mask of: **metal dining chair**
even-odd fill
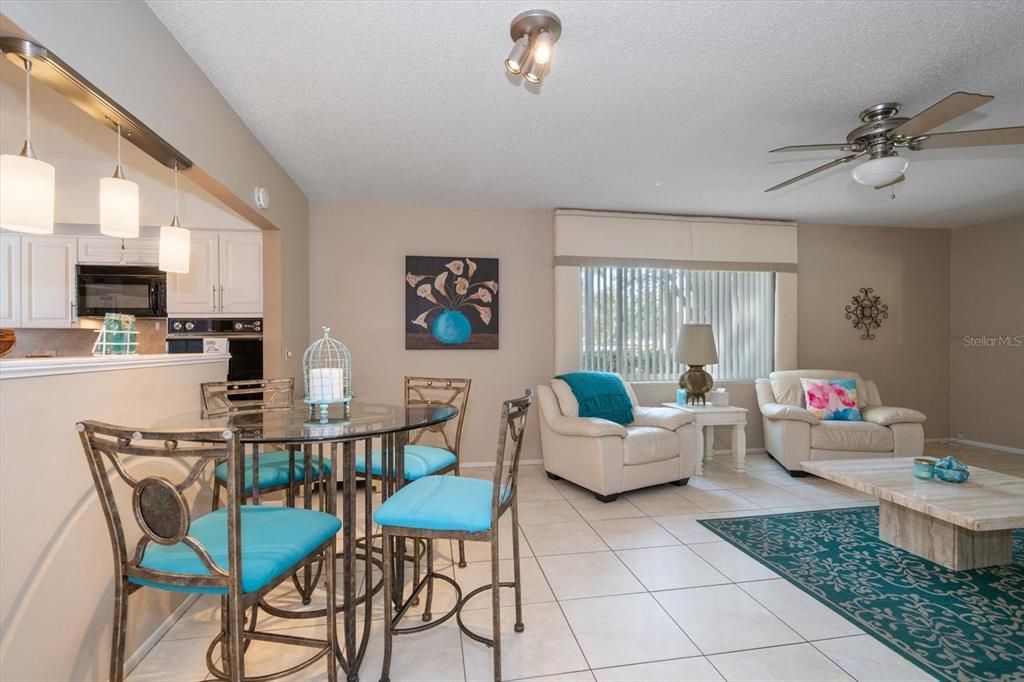
[[[290,378],[202,383],[202,408],[205,416],[219,416],[237,413],[291,408],[294,394],[294,381]],[[254,466],[254,458],[252,454],[245,455],[245,475],[244,494],[246,499],[252,497],[257,504],[259,495],[285,490],[288,494],[286,502],[287,506],[294,506],[294,501],[300,489],[305,489],[308,495],[308,485],[303,486],[306,480],[305,455],[293,449],[262,452],[258,454],[258,466]],[[221,491],[226,485],[227,469],[225,465],[219,465],[214,472],[213,510],[217,509],[220,503]],[[326,459],[309,457],[310,478],[314,481],[329,473],[330,461]],[[321,472],[321,464],[326,470]],[[258,481],[258,486],[254,486],[254,481]]]
[[[406,406],[439,405],[454,406],[459,411],[456,419],[419,430],[411,434],[404,452],[404,478],[406,482],[432,475],[440,475],[449,473],[460,474],[460,463],[459,456],[462,432],[471,385],[471,379],[463,378],[425,377],[405,376],[404,381],[404,396]],[[373,480],[381,480],[383,453],[380,448],[372,450],[369,475]],[[412,554],[408,558],[414,563],[416,580],[419,576],[421,551],[421,543],[415,543]],[[365,456],[361,452],[356,458],[356,471],[359,476],[368,476]],[[466,567],[464,542],[459,541],[459,567]]]
[[[314,648],[311,656],[286,670],[258,677],[263,681],[291,674],[326,656],[328,681],[337,680],[335,652],[336,619],[328,616],[324,640],[256,630],[255,608],[263,597],[302,567],[318,561],[326,562],[327,613],[333,615],[336,609],[335,576],[336,535],[342,524],[336,515],[313,510],[242,505],[243,458],[237,431],[216,429],[164,432],[139,430],[85,420],[76,424],[108,528],[114,556],[114,609],[110,680],[123,681],[128,597],[144,587],[180,592],[215,594],[221,595],[222,630],[207,649],[207,666],[216,678],[238,682],[245,679],[244,652],[250,641],[263,641]],[[209,465],[226,467],[227,506],[193,519],[186,496],[193,486],[198,487]],[[142,537],[129,555],[123,518],[134,518]],[[131,509],[120,509],[125,496],[116,494],[112,483],[119,480],[131,489]],[[176,483],[164,475],[169,464],[185,470]],[[143,475],[144,467],[163,463],[160,472]],[[216,647],[221,646],[222,669],[213,664]],[[246,609],[255,609],[247,624],[243,619]]]
[[[517,493],[518,471],[527,416],[533,393],[528,389],[523,397],[504,401],[500,421],[495,473],[492,481],[460,476],[426,476],[407,483],[380,505],[373,518],[382,527],[384,560],[384,650],[381,681],[388,682],[394,635],[416,633],[439,625],[455,615],[461,630],[472,639],[492,647],[494,681],[501,680],[500,587],[514,587],[515,605],[515,632],[523,632]],[[452,579],[433,570],[433,543],[435,539],[485,541],[491,544],[491,582],[462,596],[461,587]],[[394,542],[405,542],[406,537],[426,540],[427,574],[415,585],[407,600],[395,612],[392,600],[395,578],[391,565]],[[472,631],[462,623],[461,609],[470,599],[486,589],[492,592],[492,631],[490,639]],[[511,516],[514,578],[512,582],[499,582],[499,518],[510,508]],[[457,604],[444,615],[432,621],[430,611],[434,579],[440,579],[452,585],[457,593]],[[402,628],[396,627],[419,594],[426,589],[425,624]]]

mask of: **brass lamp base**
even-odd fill
[[[679,381],[680,387],[686,390],[687,395],[686,400],[687,404],[706,404],[705,394],[711,391],[713,384],[713,377],[703,369],[704,365],[690,365],[688,370],[682,375]]]

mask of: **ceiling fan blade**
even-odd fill
[[[769,150],[769,153],[788,151],[832,150],[851,150],[856,148],[856,145],[849,143],[835,143],[831,144],[792,145]]]
[[[789,179],[777,185],[765,190],[765,192],[771,192],[784,187],[821,172],[863,156],[867,152],[860,152],[858,153],[849,155],[832,161],[802,174]]]
[[[921,135],[949,121],[969,112],[993,99],[993,96],[974,93],[960,92],[955,92],[920,113],[893,130],[891,134],[911,138]]]
[[[1024,144],[1024,126],[930,134],[926,135],[915,141],[909,146],[913,150],[917,150],[998,145]]]

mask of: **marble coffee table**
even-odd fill
[[[884,541],[954,570],[965,570],[1012,563],[1012,529],[1024,527],[1024,479],[971,466],[969,480],[961,485],[937,480],[920,480],[913,476],[913,458],[874,459],[837,460],[802,462],[803,469],[812,474],[879,498],[879,537]]]

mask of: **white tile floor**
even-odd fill
[[[698,524],[697,519],[873,504],[873,499],[813,477],[793,479],[765,455],[749,454],[746,474],[733,473],[731,459],[721,455],[705,465],[705,474],[681,488],[667,485],[626,495],[607,505],[570,483],[548,480],[540,466],[524,466],[520,476],[525,633],[513,633],[512,590],[502,590],[503,668],[506,680],[922,680],[930,677],[839,616]],[[451,621],[434,630],[395,639],[391,680],[488,680],[491,669],[490,649],[465,637]],[[131,674],[131,681],[204,679],[204,653],[216,626],[216,601],[204,597],[181,619]],[[489,581],[489,549],[482,543],[467,543],[468,568],[453,567],[451,543],[438,543],[436,564],[459,581],[465,592]],[[247,656],[248,672],[263,672],[296,659],[289,647],[255,644]],[[378,608],[360,678],[377,680],[382,649]],[[489,594],[485,592],[468,604],[463,617],[469,626],[488,633],[491,619]],[[268,626],[318,637],[324,621],[274,621]],[[501,550],[503,579],[511,579],[511,532],[504,532]],[[324,680],[325,668],[319,662],[290,680]],[[452,603],[443,584],[437,588],[435,614]],[[468,474],[487,477],[491,471],[477,468]]]

